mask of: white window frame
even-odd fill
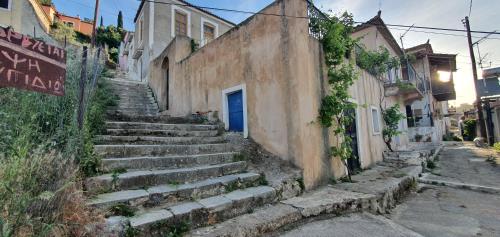
[[[137,41],[140,48],[143,43],[144,39],[144,24],[145,26],[144,18],[144,14],[141,10],[141,13],[139,19],[139,24],[138,35],[138,39]],[[141,23],[142,21],[142,25]]]
[[[204,27],[205,23],[209,23],[211,25],[215,27],[214,36],[214,40],[218,38],[219,36],[219,25],[213,21],[207,19],[203,17],[201,17],[201,46],[203,46],[207,44],[209,42],[205,42],[204,33]]]
[[[5,8],[0,7],[0,10],[3,11],[11,11],[12,7],[12,0],[8,0],[8,6],[9,7]]]
[[[380,135],[381,133],[382,128],[381,117],[380,109],[374,106],[370,106],[370,115],[372,123],[372,134],[375,135]],[[378,121],[378,125],[379,131],[375,131],[375,121]],[[374,118],[373,115],[373,110],[377,111],[377,118]]]
[[[222,91],[222,99],[223,117],[223,121],[225,126],[225,130],[229,130],[229,115],[228,100],[228,96],[233,93],[241,90],[242,91],[243,107],[243,123],[244,130],[243,132],[244,138],[248,138],[248,130],[247,109],[247,103],[246,88],[246,84],[243,84],[228,88]]]
[[[175,30],[175,12],[178,11],[183,13],[187,15],[187,36],[190,37],[191,37],[191,14],[189,11],[179,7],[175,5],[172,5],[171,8],[171,34],[172,38],[175,38],[176,35]]]

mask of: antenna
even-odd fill
[[[382,0],[379,0],[379,11],[381,11],[382,4]]]

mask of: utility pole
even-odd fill
[[[472,39],[471,34],[469,21],[469,17],[465,17],[464,21],[467,32],[468,41],[471,60],[473,73],[474,82],[474,86],[476,93],[476,104],[478,112],[478,123],[480,128],[480,132],[479,137],[482,137],[487,138],[486,128],[485,123],[481,99],[476,86],[476,82],[478,81],[478,78],[476,62],[474,52]]]
[[[93,29],[92,34],[91,47],[94,47],[96,43],[96,30],[97,20],[99,5],[99,0],[96,0],[94,16],[93,26],[92,27]]]

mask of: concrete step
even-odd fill
[[[142,82],[131,80],[124,80],[108,78],[106,79],[111,85],[115,85],[132,86],[147,86],[146,82]]]
[[[118,204],[122,204],[133,207],[171,206],[176,203],[186,201],[196,200],[222,194],[229,190],[230,191],[236,187],[250,187],[256,185],[261,175],[254,173],[243,173],[241,174],[228,175],[187,184],[177,185],[163,185],[151,187],[146,189],[130,190],[101,194],[92,199],[88,204],[89,205],[97,208],[106,209]]]
[[[106,122],[106,128],[111,129],[141,129],[164,130],[181,130],[198,131],[217,130],[219,126],[215,125],[208,125],[186,124],[175,124],[155,123],[133,122]]]
[[[109,174],[88,178],[85,182],[86,189],[90,193],[98,193],[111,190],[116,191],[130,189],[134,189],[165,184],[175,184],[193,182],[215,177],[239,173],[243,172],[247,166],[246,162],[242,161],[217,165],[203,166],[191,168],[158,170],[149,170],[133,171],[120,174]]]
[[[123,117],[145,116],[149,116],[153,117],[158,115],[158,112],[144,112],[131,110],[131,111],[112,110],[109,110],[105,112],[107,116],[112,118]]]
[[[138,113],[143,114],[141,113],[148,114],[156,114],[158,113],[158,109],[156,108],[117,108],[115,109],[107,109],[107,112],[112,113],[123,113],[127,114],[132,113]]]
[[[215,130],[203,131],[196,131],[174,130],[164,130],[142,129],[107,129],[106,131],[107,135],[118,136],[151,136],[174,137],[213,137],[219,135],[219,132]]]
[[[96,154],[106,158],[112,157],[115,158],[126,157],[149,156],[181,155],[211,154],[215,153],[228,152],[235,151],[234,147],[230,144],[225,143],[221,144],[208,144],[186,145],[95,145],[95,150]]]
[[[110,106],[107,108],[112,110],[115,109],[124,109],[122,108],[129,109],[140,109],[144,108],[149,109],[155,109],[157,110],[158,108],[156,104],[151,102],[139,103],[136,102],[132,103],[124,102],[120,102],[115,106]]]
[[[108,158],[102,160],[102,169],[106,172],[110,172],[114,170],[124,169],[128,170],[139,169],[163,169],[186,168],[200,166],[213,165],[227,163],[237,161],[235,157],[238,153],[229,152],[227,153],[221,153],[197,155],[174,156],[156,157],[140,157],[118,158]]]
[[[190,223],[193,228],[214,224],[230,218],[250,212],[255,208],[265,204],[275,202],[276,198],[276,192],[273,188],[266,186],[259,186],[241,190],[237,190],[229,193],[182,204],[163,209],[164,208],[151,209],[132,217],[128,219],[131,227],[138,231],[138,236],[165,236],[161,234],[170,227],[175,226],[181,223]]]
[[[145,136],[116,136],[102,135],[96,137],[95,142],[97,144],[126,144],[149,145],[157,144],[174,145],[181,145],[204,144],[214,144],[226,142],[225,141],[224,137],[220,136],[214,137],[167,137]]]

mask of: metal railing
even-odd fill
[[[426,92],[426,88],[424,79],[420,77],[416,71],[410,63],[402,66],[403,72],[403,80],[406,80],[415,85],[416,88],[422,93]]]

